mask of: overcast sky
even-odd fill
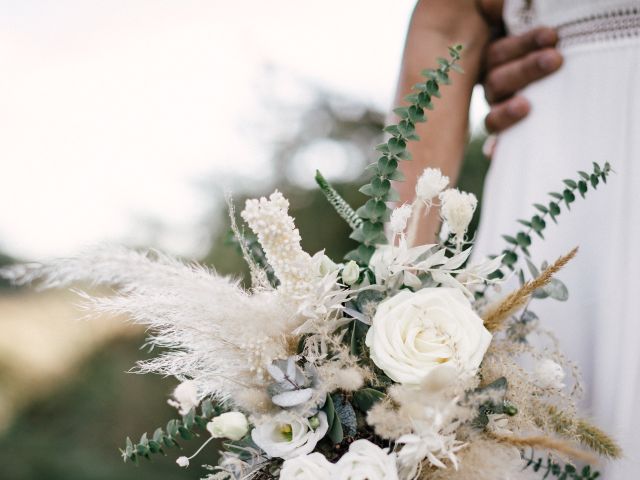
[[[70,253],[84,245],[106,240],[121,241],[136,239],[141,218],[154,218],[169,228],[160,246],[176,253],[195,255],[201,238],[197,226],[210,202],[198,182],[215,172],[221,184],[233,176],[258,181],[265,156],[258,142],[247,136],[246,123],[266,114],[259,106],[268,65],[292,76],[385,109],[390,106],[401,50],[413,0],[325,0],[318,2],[295,0],[241,1],[193,0],[0,0],[0,250],[31,259]],[[292,101],[304,95],[291,87]]]

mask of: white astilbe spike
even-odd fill
[[[57,260],[47,265],[33,265],[10,269],[8,273],[18,284],[39,280],[42,287],[62,287],[81,282],[114,287],[115,294],[109,297],[94,297],[84,294],[87,307],[95,312],[126,315],[136,323],[147,326],[150,332],[149,344],[169,349],[157,357],[141,363],[138,369],[143,372],[153,372],[193,380],[201,397],[213,396],[234,399],[239,392],[254,388],[264,389],[264,367],[277,358],[285,358],[289,355],[287,343],[291,332],[299,326],[299,319],[291,300],[273,290],[249,294],[240,288],[236,282],[218,275],[206,268],[195,264],[186,265],[172,258],[156,253],[140,253],[117,247],[111,248],[102,247],[73,258]]]
[[[285,294],[295,297],[303,297],[313,288],[312,279],[316,275],[311,257],[302,250],[300,233],[296,228],[292,217],[288,215],[289,202],[280,192],[276,191],[268,198],[252,199],[246,201],[245,209],[241,212],[241,216],[258,237],[267,259],[280,283],[279,290]]]

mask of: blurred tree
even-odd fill
[[[202,477],[201,464],[216,462],[215,446],[211,445],[194,460],[193,467],[178,473],[175,458],[180,455],[194,453],[201,441],[182,442],[183,452],[173,449],[167,451],[168,457],[155,456],[151,462],[144,461],[138,466],[123,462],[117,449],[123,447],[126,435],[137,438],[146,431],[151,435],[157,426],[165,425],[167,420],[178,417],[177,412],[166,404],[168,394],[176,384],[175,380],[163,379],[158,376],[126,374],[136,361],[144,357],[139,348],[144,340],[140,338],[111,344],[79,369],[66,385],[62,385],[57,393],[30,406],[19,415],[12,427],[0,440],[0,478],[8,480],[129,480],[189,478],[197,479]]]
[[[341,261],[345,253],[354,248],[355,242],[348,239],[351,230],[338,216],[324,198],[318,188],[301,186],[301,179],[289,172],[306,172],[312,179],[314,167],[300,168],[296,163],[307,161],[303,154],[315,143],[330,141],[341,143],[348,152],[355,152],[354,160],[362,173],[351,181],[331,182],[337,191],[356,209],[368,198],[357,191],[366,176],[363,166],[378,159],[374,146],[381,141],[384,124],[384,114],[362,104],[350,103],[323,91],[301,116],[301,122],[304,128],[285,131],[273,144],[272,162],[276,167],[276,180],[263,192],[237,192],[233,202],[240,211],[246,198],[270,193],[276,187],[290,199],[290,211],[301,233],[303,246],[307,252],[312,254],[322,249],[335,261]],[[458,187],[475,194],[481,202],[483,183],[489,164],[481,150],[486,137],[479,136],[471,139],[467,148]],[[218,272],[232,274],[247,273],[246,266],[237,253],[236,247],[229,241],[228,219],[224,218],[215,221],[227,225],[213,241],[211,250],[204,259],[205,263],[215,265]],[[479,221],[480,208],[478,208],[469,229],[469,239],[474,237]]]
[[[11,265],[16,262],[13,258],[1,252],[0,253],[0,268],[4,267],[5,266]],[[5,289],[10,287],[9,282],[1,278],[0,279],[0,290]]]

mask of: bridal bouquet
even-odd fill
[[[361,190],[370,199],[354,211],[318,173],[317,181],[332,206],[352,228],[358,247],[340,264],[320,252],[311,255],[304,251],[286,198],[277,191],[266,198],[248,200],[240,216],[253,235],[239,225],[230,201],[232,227],[252,275],[249,289],[202,266],[184,263],[155,252],[140,253],[119,248],[100,248],[74,258],[16,268],[10,272],[17,282],[42,281],[45,288],[83,282],[112,286],[113,296],[83,296],[92,311],[124,314],[149,329],[148,343],[161,351],[155,358],[138,364],[139,371],[173,376],[181,381],[170,401],[180,415],[136,442],[128,439],[121,453],[126,462],[189,447],[187,442],[196,439],[199,447],[191,456],[179,456],[176,463],[184,468],[215,438],[221,446],[218,465],[206,467],[205,479],[358,480],[458,479],[463,480],[539,478],[594,479],[599,475],[587,465],[598,456],[614,458],[621,454],[613,439],[577,414],[575,403],[581,389],[576,369],[563,355],[552,338],[539,327],[532,300],[550,297],[565,301],[568,290],[554,276],[576,253],[576,249],[549,265],[538,266],[528,257],[530,243],[570,204],[607,179],[611,167],[596,165],[552,194],[531,219],[522,221],[523,230],[505,238],[507,245],[503,253],[485,261],[469,261],[473,248],[465,235],[477,204],[475,196],[449,187],[449,180],[440,171],[427,168],[417,182],[415,202],[392,209],[388,205],[399,200],[391,182],[403,180],[397,165],[408,158],[407,141],[417,140],[415,123],[425,121],[425,113],[460,59],[460,47],[451,47],[449,59],[439,59],[439,68],[424,71],[425,79],[407,99],[409,106],[395,109],[400,123],[387,127],[388,140],[377,147],[381,158],[371,166],[372,178]],[[412,245],[417,225],[433,207],[438,207],[444,223],[440,244]],[[513,279],[514,291],[506,292],[506,277]],[[549,341],[528,342],[532,335]]]

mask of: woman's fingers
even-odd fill
[[[490,104],[499,102],[510,97],[526,86],[556,71],[562,66],[563,56],[553,48],[546,48],[508,62],[494,68],[487,73],[484,84],[486,98]]]
[[[530,53],[546,48],[556,46],[558,39],[557,33],[554,29],[546,27],[539,27],[521,35],[512,35],[501,38],[493,42],[489,47],[487,51],[487,68],[490,70],[511,61],[517,60],[522,58]]]
[[[525,98],[516,96],[500,103],[492,105],[490,112],[485,119],[485,125],[489,133],[496,134],[505,130],[517,123],[528,115],[530,108],[530,104]]]

